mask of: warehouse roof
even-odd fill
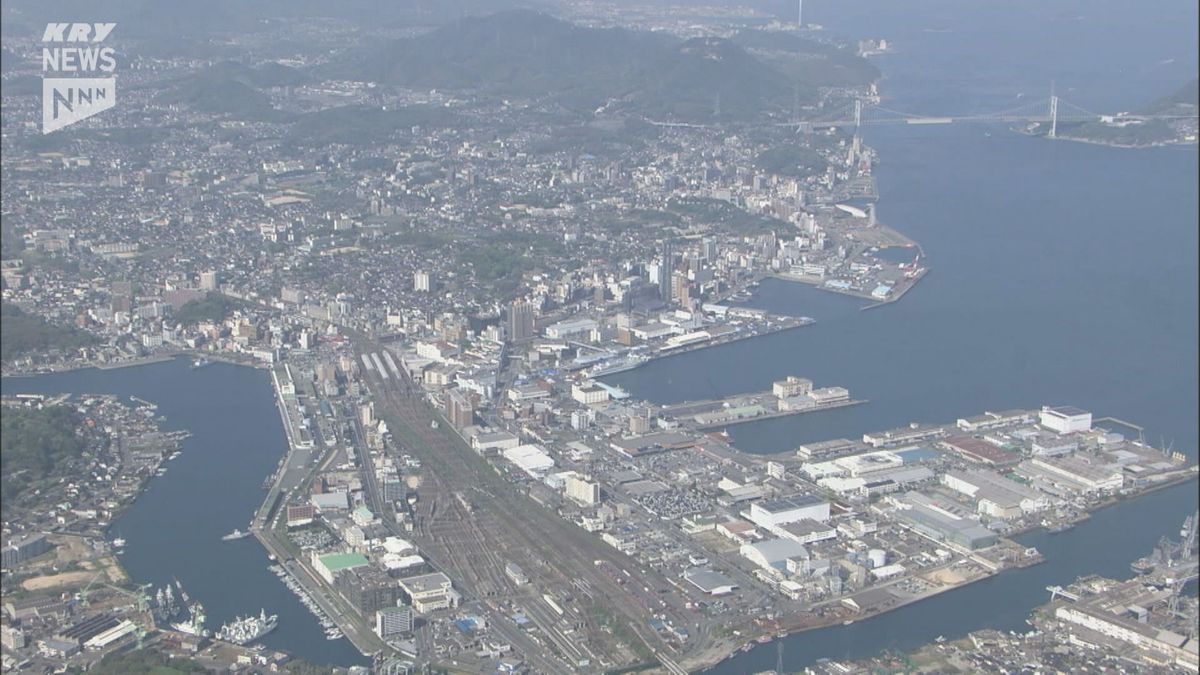
[[[360,554],[354,553],[340,553],[336,554],[330,554],[318,557],[322,564],[331,572],[367,565],[368,561],[366,557]]]

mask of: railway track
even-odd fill
[[[673,673],[677,667],[662,653],[667,645],[647,625],[649,602],[655,600],[652,589],[668,588],[670,584],[656,573],[643,570],[632,561],[533,502],[499,476],[480,458],[476,458],[442,428],[433,428],[430,421],[438,418],[406,376],[385,380],[367,372],[368,387],[382,405],[381,417],[387,421],[395,437],[423,463],[426,483],[422,485],[423,499],[432,491],[436,507],[419,527],[431,542],[440,541],[448,571],[469,582],[464,589],[478,598],[508,590],[507,578],[503,572],[504,563],[497,551],[504,551],[517,563],[537,570],[538,585],[583,598],[586,604],[604,608],[612,617],[629,628]],[[615,566],[636,583],[622,586],[596,571],[595,560],[603,560]],[[454,497],[453,487],[460,489],[471,485],[479,503],[475,513],[468,513]],[[614,639],[595,629],[589,635],[600,642]],[[471,551],[458,537],[465,532],[471,537]],[[546,632],[570,644],[570,640],[556,630]],[[489,527],[484,532],[478,521],[486,516]],[[563,653],[578,653],[578,645],[573,645]],[[533,563],[554,560],[554,565]]]

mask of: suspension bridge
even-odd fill
[[[825,112],[823,116],[815,119],[786,122],[776,122],[775,126],[795,128],[799,132],[815,129],[840,128],[852,128],[856,131],[863,126],[888,125],[933,125],[957,123],[1037,123],[1050,124],[1046,134],[1052,139],[1057,135],[1058,123],[1098,122],[1109,120],[1118,121],[1141,122],[1153,120],[1196,119],[1197,113],[1172,115],[1164,114],[1104,114],[1091,111],[1067,101],[1052,93],[1048,99],[1035,99],[1012,108],[993,112],[945,116],[909,113],[890,109],[873,102],[859,99],[840,108]],[[707,128],[713,125],[700,123],[648,121],[651,125],[669,127]]]
[[[864,126],[902,124],[913,125],[964,123],[1041,123],[1050,125],[1046,135],[1052,138],[1056,136],[1058,123],[1097,122],[1108,120],[1148,121],[1152,120],[1195,119],[1197,114],[1176,115],[1104,114],[1091,111],[1051,94],[1049,99],[1034,100],[1009,109],[986,113],[974,113],[950,116],[938,116],[908,113],[891,109],[859,99],[818,119],[778,124],[782,126],[796,127],[798,131],[817,128],[850,127],[857,129]]]

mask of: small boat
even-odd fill
[[[117,549],[121,549],[126,545],[126,540],[122,538],[118,537],[112,541],[113,547]]]
[[[209,365],[212,362],[204,358],[198,358],[193,361],[191,365],[191,369],[196,369]]]

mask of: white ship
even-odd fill
[[[258,617],[239,617],[221,627],[214,636],[217,639],[240,645],[244,645],[260,638],[276,628],[278,619],[277,615],[266,615],[264,608]]]
[[[251,533],[248,531],[244,532],[239,529],[237,529],[221,537],[223,541],[229,541],[241,539],[250,536]]]
[[[198,602],[189,606],[189,611],[190,617],[188,621],[175,623],[170,624],[177,631],[197,636],[204,637],[208,636],[208,632],[203,626],[205,619],[202,605]]]
[[[587,376],[592,378],[601,377],[634,369],[643,364],[648,359],[644,356],[636,355],[630,355],[616,359],[594,366],[586,371]]]

